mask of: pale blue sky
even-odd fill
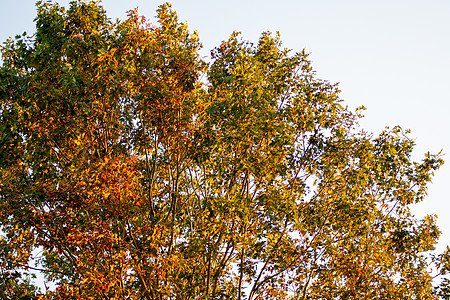
[[[439,215],[438,224],[443,232],[439,249],[450,243],[450,199],[447,189],[450,177],[450,0],[379,0],[375,1],[363,0],[290,0],[265,1],[237,0],[220,1],[192,0],[175,0],[171,2],[181,21],[187,20],[190,30],[197,29],[204,47],[202,54],[207,56],[210,50],[235,31],[241,31],[243,37],[255,43],[262,31],[279,31],[285,46],[296,52],[306,48],[319,77],[334,82],[340,82],[341,97],[351,109],[363,104],[367,109],[361,124],[364,129],[378,134],[386,125],[392,127],[396,125],[411,129],[417,144],[415,154],[415,159],[421,159],[424,152],[429,151],[436,153],[442,148],[447,155],[443,158],[448,162],[437,172],[429,189],[429,197],[414,210],[419,217],[427,213]],[[35,0],[0,0],[0,41],[25,31],[34,33]],[[127,10],[139,7],[139,13],[148,17],[154,17],[157,6],[166,1],[136,0],[103,0],[103,4],[110,17],[124,19]],[[66,5],[71,1],[63,0],[59,4]]]

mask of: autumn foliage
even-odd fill
[[[359,111],[353,112],[342,106],[336,85],[317,79],[305,52],[294,53],[282,48],[279,37],[265,32],[256,45],[242,40],[237,32],[211,52],[212,62],[208,65],[199,55],[200,45],[197,34],[189,32],[166,3],[157,10],[158,25],[152,24],[132,10],[125,21],[111,22],[100,5],[86,1],[74,1],[68,9],[41,0],[37,5],[36,34],[30,37],[23,35],[7,41],[2,48],[3,64],[0,69],[0,235],[0,299],[218,299],[428,299],[445,293],[445,286],[433,289],[433,275],[444,275],[450,266],[447,254],[439,255],[432,253],[439,234],[433,215],[417,221],[411,214],[408,206],[423,199],[432,174],[442,163],[440,156],[427,154],[422,162],[412,161],[413,141],[398,127],[374,137],[358,128]],[[28,275],[44,276],[49,289],[34,287]]]

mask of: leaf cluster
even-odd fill
[[[39,1],[37,5],[36,34],[30,38],[25,35],[7,41],[2,48],[3,65],[0,69],[0,231],[0,286],[4,297],[52,299],[425,299],[448,292],[444,285],[434,290],[429,267],[434,263],[442,276],[448,272],[448,254],[431,259],[429,255],[440,235],[433,215],[417,221],[409,210],[409,205],[423,200],[433,173],[443,162],[440,155],[427,154],[421,163],[411,159],[414,143],[401,128],[388,129],[374,137],[358,128],[359,115],[342,106],[337,85],[317,78],[305,51],[295,53],[283,48],[279,34],[263,33],[257,44],[244,41],[237,32],[211,52],[213,62],[209,65],[199,57],[200,42],[196,33],[191,33],[167,3],[159,7],[155,26],[132,10],[125,21],[112,22],[97,2],[73,1],[67,10],[51,2]],[[56,288],[38,292],[26,276],[39,272]]]

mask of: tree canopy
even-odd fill
[[[125,21],[112,22],[97,2],[73,1],[68,9],[48,1],[37,1],[36,34],[18,36],[5,42],[1,48],[3,63],[0,69],[0,299],[401,299],[430,299],[439,296],[448,298],[447,281],[435,282],[450,269],[449,253],[438,254],[433,251],[439,235],[434,215],[418,220],[410,213],[410,205],[423,200],[433,173],[443,162],[440,155],[426,154],[421,162],[411,160],[414,142],[399,126],[375,136],[359,129],[360,110],[354,112],[343,106],[337,85],[317,78],[305,51],[294,53],[282,47],[280,36],[264,32],[256,45],[244,40],[236,32],[211,52],[211,62],[207,63],[199,54],[199,35],[180,22],[168,3],[157,10],[158,24],[152,24],[132,10]],[[34,287],[32,277],[36,272],[45,278],[48,289]]]

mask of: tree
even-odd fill
[[[422,162],[415,162],[410,158],[414,143],[398,126],[375,137],[358,128],[359,110],[352,112],[342,106],[337,86],[316,78],[305,51],[294,54],[282,47],[279,36],[264,32],[257,45],[244,41],[235,33],[212,52],[212,62],[209,66],[199,57],[200,44],[196,33],[191,33],[166,3],[158,9],[158,26],[152,25],[132,10],[125,21],[112,22],[96,2],[74,1],[68,10],[49,2],[38,1],[35,36],[22,35],[7,41],[2,48],[3,65],[0,69],[1,121],[0,175],[1,285],[6,297],[50,299],[415,299],[428,299],[439,293],[445,297],[445,285],[433,291],[430,266],[438,267],[438,275],[444,275],[450,266],[447,252],[437,256],[432,252],[440,234],[433,215],[417,221],[409,210],[409,205],[423,200],[432,174],[443,162],[439,155],[427,154]],[[40,272],[56,288],[38,292],[27,277]]]

